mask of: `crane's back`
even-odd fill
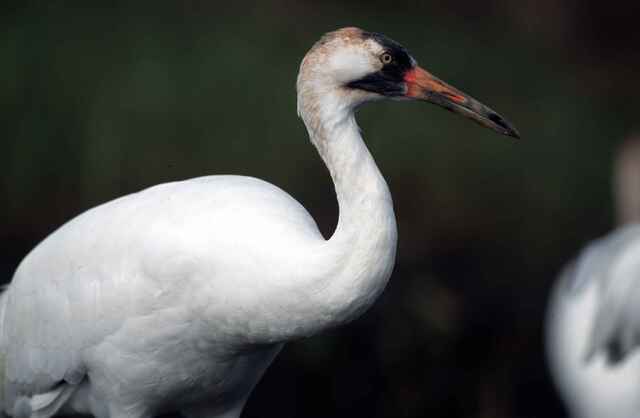
[[[188,398],[192,396],[172,391],[174,386],[195,393],[213,388],[213,395],[233,399],[248,392],[279,348],[236,356],[238,360],[214,363],[242,344],[243,335],[251,333],[246,324],[258,324],[259,311],[249,312],[243,306],[260,307],[260,281],[280,280],[287,271],[287,264],[296,259],[295,251],[283,252],[282,248],[304,248],[309,242],[324,242],[314,221],[302,206],[287,194],[276,187],[258,179],[236,176],[212,176],[158,186],[112,201],[88,211],[65,224],[36,247],[21,263],[6,293],[0,296],[0,363],[4,358],[6,367],[0,370],[0,380],[5,398],[4,410],[11,412],[25,399],[29,399],[33,411],[35,394],[53,394],[39,402],[48,404],[45,416],[64,406],[60,396],[72,397],[70,393],[56,391],[60,384],[81,386],[87,375],[110,382],[115,379],[135,381],[136,387],[153,386],[163,398]],[[173,384],[180,373],[189,375],[196,382]],[[114,374],[100,377],[95,368],[103,367]],[[265,260],[281,269],[264,270]],[[205,312],[213,321],[209,324],[198,315]],[[243,392],[232,396],[215,390]],[[165,380],[165,386],[153,383],[153,379]],[[208,375],[199,380],[198,373]]]

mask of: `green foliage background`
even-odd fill
[[[547,293],[557,271],[586,241],[607,232],[613,225],[610,179],[612,156],[618,144],[636,128],[640,82],[635,79],[639,65],[633,3],[493,0],[486,2],[299,2],[219,3],[206,1],[117,3],[99,6],[81,2],[34,2],[4,7],[0,23],[0,270],[7,282],[20,259],[41,239],[71,217],[99,203],[157,183],[210,174],[231,173],[259,176],[291,192],[312,214],[328,237],[336,224],[337,208],[330,180],[295,113],[295,79],[301,58],[322,33],[349,24],[384,33],[406,46],[422,66],[506,116],[522,132],[522,141],[509,140],[439,109],[416,103],[379,103],[362,109],[358,117],[368,143],[394,194],[400,236],[398,266],[381,301],[364,318],[343,329],[288,346],[258,386],[244,416],[495,417],[556,416],[561,410],[545,371],[541,333]]]

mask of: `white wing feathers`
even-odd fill
[[[44,393],[34,395],[30,397],[26,396],[18,397],[13,408],[13,414],[14,418],[48,418],[52,416],[65,404],[75,391],[76,387],[72,385],[61,384],[49,391]]]
[[[640,226],[627,226],[587,247],[578,259],[574,268],[573,285],[579,287],[586,280],[598,280],[598,292],[599,300],[585,359],[589,359],[602,352],[610,362],[620,361],[640,344]]]
[[[23,406],[24,411],[54,412],[72,394],[65,389],[81,382],[85,376],[85,355],[112,336],[131,319],[155,312],[159,306],[171,306],[189,286],[182,278],[208,267],[197,260],[210,258],[211,245],[218,233],[232,238],[240,231],[255,233],[250,227],[231,223],[238,216],[232,216],[239,207],[255,212],[254,217],[270,217],[262,222],[271,228],[263,236],[276,236],[280,224],[288,237],[295,235],[322,239],[314,221],[301,205],[275,186],[253,178],[234,176],[212,176],[161,185],[110,202],[86,212],[67,223],[37,246],[19,266],[7,291],[0,300],[0,366],[4,357],[5,370],[0,383],[4,399],[3,409],[15,411]]]

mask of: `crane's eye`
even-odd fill
[[[381,62],[386,65],[386,64],[390,64],[393,60],[393,58],[391,55],[391,54],[384,52],[380,57]]]

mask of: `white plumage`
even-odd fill
[[[555,383],[574,418],[634,418],[640,415],[640,353],[637,348],[640,342],[640,235],[640,215],[637,204],[640,193],[636,176],[640,167],[640,142],[628,141],[622,149],[616,165],[616,185],[617,209],[621,226],[606,236],[588,245],[561,275],[553,290],[547,317],[547,351],[551,370]]]
[[[574,418],[595,418],[599,417],[626,418],[636,417],[640,411],[640,357],[633,350],[637,344],[638,306],[635,302],[640,295],[639,281],[640,263],[640,226],[628,226],[616,231],[587,247],[561,277],[554,289],[547,320],[547,348],[551,370],[556,384]]]
[[[340,211],[339,222],[333,237],[325,241],[308,212],[284,191],[259,179],[237,176],[211,176],[156,186],[96,207],[68,222],[38,245],[20,264],[7,291],[0,296],[0,409],[17,418],[48,417],[58,413],[79,413],[105,417],[148,417],[167,412],[180,412],[190,417],[239,417],[247,397],[284,342],[316,333],[356,318],[373,303],[386,284],[394,264],[396,245],[396,224],[389,190],[360,136],[353,112],[360,103],[385,97],[404,97],[433,100],[502,133],[516,137],[516,131],[497,114],[420,69],[401,46],[383,36],[348,27],[325,36],[304,58],[298,80],[298,110],[334,181]]]

